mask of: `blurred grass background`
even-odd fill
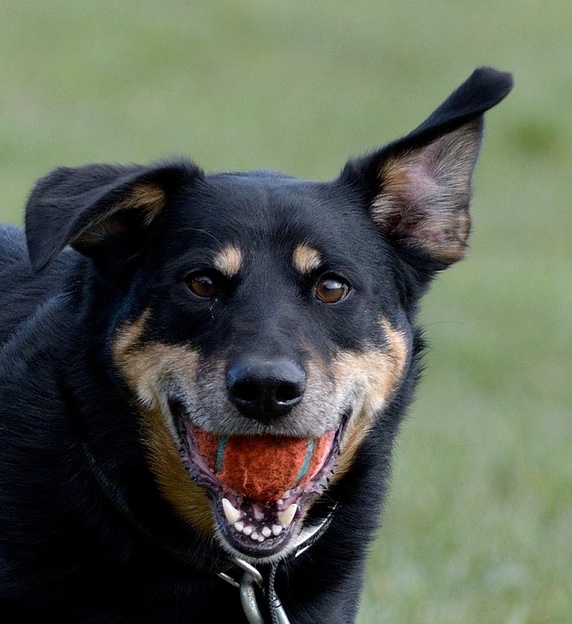
[[[570,624],[572,617],[572,205],[572,4],[569,0],[433,1],[328,0],[276,2],[266,0],[44,1],[0,0],[0,218],[20,224],[25,200],[35,179],[57,166],[99,161],[146,162],[174,154],[189,154],[208,171],[274,168],[294,175],[322,179],[334,177],[348,158],[409,132],[477,66],[486,64],[515,73],[516,91],[487,117],[487,131],[475,181],[474,228],[469,258],[443,274],[426,299],[422,317],[432,347],[426,358],[428,369],[396,448],[392,489],[379,537],[372,549],[359,623],[498,624]]]

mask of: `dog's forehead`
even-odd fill
[[[356,249],[363,249],[364,240],[370,239],[373,246],[379,239],[374,227],[359,199],[350,189],[336,183],[308,181],[269,172],[257,172],[249,174],[220,174],[207,177],[200,186],[190,189],[179,205],[176,218],[178,222],[171,229],[179,232],[178,239],[191,249],[202,249],[213,254],[226,253],[225,261],[236,264],[237,258],[234,249],[250,255],[258,249],[266,251],[270,248],[295,253],[300,266],[309,268],[316,263],[317,253],[352,257]]]
[[[240,229],[240,234],[274,232],[286,229],[286,233],[293,234],[292,230],[298,229],[308,232],[314,229],[313,225],[318,224],[322,228],[333,220],[337,220],[340,204],[349,200],[342,191],[327,183],[314,182],[267,173],[260,172],[251,174],[230,174],[213,176],[202,189],[207,198],[207,212],[206,217],[215,222],[221,222],[226,227]],[[216,214],[211,210],[210,201],[216,206]]]

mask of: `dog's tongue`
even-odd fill
[[[238,495],[262,502],[269,502],[281,500],[288,491],[303,485],[319,473],[332,447],[335,433],[331,431],[318,439],[307,439],[268,435],[248,436],[217,436],[193,427],[196,450],[224,488]]]

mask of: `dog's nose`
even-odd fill
[[[227,390],[229,398],[233,402],[243,415],[264,422],[268,422],[289,412],[300,402],[306,387],[306,375],[303,368],[288,358],[265,358],[257,356],[251,356],[232,363],[227,370]]]

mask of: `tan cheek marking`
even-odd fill
[[[139,400],[139,410],[143,426],[142,439],[147,451],[149,464],[161,493],[183,520],[201,533],[213,534],[213,520],[209,500],[204,489],[193,482],[184,468],[178,449],[179,442],[170,417],[161,398],[160,388],[162,381],[168,378],[195,378],[198,364],[198,354],[184,348],[155,343],[142,345],[138,342],[151,311],[146,310],[138,320],[118,330],[113,350],[114,359],[121,373]]]
[[[199,357],[198,353],[185,347],[168,345],[160,343],[148,343],[142,346],[139,341],[150,313],[148,308],[137,321],[122,327],[117,331],[113,352],[113,358],[124,378],[142,403],[148,407],[159,407],[161,402],[159,389],[162,382],[169,377],[183,379],[195,378],[197,369]]]
[[[137,346],[139,339],[143,332],[147,321],[151,314],[151,311],[148,307],[135,322],[127,323],[122,326],[116,331],[115,338],[112,348],[113,356],[114,361],[121,367],[126,361]]]
[[[294,250],[292,260],[293,265],[300,273],[305,275],[310,273],[319,267],[322,261],[322,257],[319,251],[306,244],[300,244]]]
[[[148,459],[160,491],[164,499],[168,502],[183,521],[204,535],[213,535],[213,519],[210,502],[204,489],[192,481],[183,465],[169,426],[165,422],[165,418],[161,410],[150,410],[145,412],[144,423],[144,442],[148,452]]]
[[[386,319],[381,320],[389,345],[387,351],[373,349],[360,353],[343,353],[338,356],[334,372],[336,379],[342,379],[341,385],[355,387],[362,396],[362,405],[348,424],[344,437],[342,450],[339,456],[333,478],[334,483],[350,470],[360,445],[372,428],[378,411],[388,404],[401,379],[409,354],[407,339],[399,330],[394,329]]]
[[[243,264],[243,255],[240,249],[234,246],[230,246],[221,250],[214,258],[214,265],[224,276],[231,278],[237,275],[241,269]]]

